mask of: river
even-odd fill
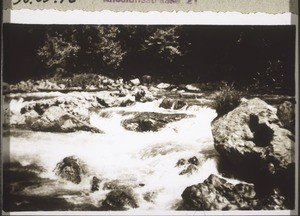
[[[44,168],[39,174],[39,178],[44,179],[43,183],[25,185],[23,190],[15,190],[13,194],[19,199],[10,197],[13,206],[28,204],[25,210],[66,210],[63,205],[52,205],[40,206],[39,202],[31,201],[35,199],[59,198],[72,205],[67,210],[89,210],[89,208],[73,207],[85,204],[93,205],[96,209],[110,191],[102,189],[104,184],[112,181],[131,186],[138,201],[138,207],[129,211],[146,210],[176,210],[181,200],[181,195],[186,187],[202,182],[211,174],[219,175],[217,167],[219,157],[213,146],[213,138],[211,132],[211,122],[216,116],[215,111],[210,108],[197,106],[185,107],[179,110],[165,109],[159,107],[161,100],[156,100],[151,102],[143,103],[138,102],[134,105],[129,107],[119,107],[102,109],[91,114],[90,123],[103,131],[104,134],[85,132],[64,133],[36,132],[28,130],[12,129],[9,136],[4,137],[4,149],[9,148],[9,157],[4,157],[4,162],[18,161],[23,166],[35,164]],[[152,112],[164,114],[171,114],[180,113],[192,116],[168,124],[158,132],[136,132],[127,130],[122,127],[121,122],[130,115],[122,115],[122,113],[129,113],[142,112]],[[85,176],[78,185],[65,180],[55,174],[54,170],[58,162],[68,156],[77,156],[87,165],[89,174]],[[180,175],[185,166],[175,166],[179,159],[188,159],[196,156],[199,162],[198,169],[191,173]],[[92,176],[97,176],[101,181],[99,191],[91,192],[91,182]],[[18,207],[9,210],[11,211],[23,209]],[[18,100],[11,102],[17,104]],[[11,184],[8,181],[3,184]]]

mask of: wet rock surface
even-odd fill
[[[193,173],[198,171],[198,166],[199,168],[200,163],[197,157],[194,156],[188,159],[189,160],[183,159],[179,159],[176,164],[176,167],[184,168],[183,169],[179,174],[180,175],[188,175],[188,176],[193,174]]]
[[[128,210],[130,208],[136,208],[138,207],[138,203],[136,198],[134,194],[132,189],[126,188],[118,188],[109,192],[106,197],[104,201],[102,201],[101,206],[101,210],[105,210],[105,211],[109,210],[116,211]]]
[[[214,139],[214,144],[215,148],[223,159],[230,164],[232,170],[241,178],[254,183],[257,193],[265,195],[271,193],[274,188],[279,188],[287,203],[294,199],[294,183],[295,175],[294,168],[295,164],[294,159],[294,150],[295,146],[293,133],[283,127],[276,114],[276,109],[258,98],[249,100],[246,100],[237,108],[225,115],[216,119],[212,123],[212,131]],[[292,208],[293,202],[287,204],[289,208]]]
[[[93,176],[91,183],[91,190],[92,192],[99,191],[99,187],[101,187],[99,185],[101,181],[100,179],[95,176]]]
[[[280,195],[278,191],[274,190],[271,196],[261,197],[257,196],[254,185],[250,184],[240,183],[235,185],[228,182],[226,180],[215,175],[210,175],[204,182],[199,184],[190,186],[186,188],[182,194],[183,203],[179,210],[260,210],[264,209],[273,210],[277,210],[284,209],[284,197]]]
[[[62,108],[53,106],[46,110],[40,118],[32,123],[30,127],[31,127],[32,130],[37,131],[58,132],[64,132],[85,131],[89,131],[93,132],[102,133],[102,131],[85,122],[84,122],[73,116],[65,112]]]
[[[78,184],[81,182],[83,176],[87,174],[87,168],[85,164],[78,158],[75,156],[71,156],[65,158],[60,162],[56,165],[55,170],[54,169],[55,174],[66,180],[73,182],[73,183]],[[94,187],[96,186],[94,183]]]
[[[174,110],[178,110],[183,108],[184,107],[188,105],[187,103],[181,100],[176,100],[172,99],[164,98],[160,105],[158,106],[161,107],[165,109],[169,109],[173,108]]]
[[[127,119],[122,122],[123,127],[128,130],[140,132],[155,131],[157,131],[161,129],[167,125],[167,124],[172,122],[181,120],[181,119],[189,117],[188,115],[184,114],[166,114],[151,112],[144,112],[142,113],[134,113],[134,117]],[[130,115],[130,112],[126,114]]]

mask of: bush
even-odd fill
[[[221,88],[220,86],[220,90],[216,93],[214,102],[213,107],[216,111],[219,117],[226,114],[238,106],[240,106],[239,105],[241,101],[241,93],[238,91],[234,89],[233,85],[229,85],[226,83],[225,82]]]

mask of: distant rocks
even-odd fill
[[[198,92],[202,90],[196,85],[198,84],[189,84],[185,86],[185,88],[187,91],[194,92]]]
[[[141,84],[140,80],[137,78],[135,79],[130,80],[130,83],[133,85],[137,85]]]
[[[147,84],[145,85],[150,84],[153,82],[153,78],[149,75],[143,75],[141,79],[142,83],[143,84]]]
[[[252,184],[248,184],[240,183],[235,185],[228,182],[226,180],[215,175],[210,175],[204,182],[196,185],[191,186],[186,188],[182,194],[183,203],[179,210],[260,210],[264,209],[273,210],[279,210],[284,208],[284,197],[279,194],[277,190],[274,190],[271,196],[263,197],[258,197]]]
[[[160,129],[164,127],[169,123],[171,122],[178,121],[189,116],[185,114],[167,114],[151,112],[144,112],[140,113],[131,113],[134,114],[134,117],[130,118],[127,119],[122,122],[123,127],[128,130],[140,132],[154,131],[158,131]],[[129,112],[128,115],[130,114]]]
[[[75,156],[71,156],[64,158],[62,161],[57,164],[55,170],[54,170],[56,174],[57,175],[64,179],[74,183],[77,184],[78,184],[82,181],[82,177],[88,173],[87,168],[85,164],[79,158]]]

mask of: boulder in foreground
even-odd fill
[[[256,193],[252,184],[246,184],[242,183],[235,185],[228,182],[226,180],[215,175],[210,175],[208,179],[207,179],[202,183],[188,187],[184,191],[181,196],[182,196],[183,201],[182,205],[179,210],[263,210],[277,210],[284,209],[283,205],[284,197],[280,196],[279,191],[274,190],[272,195],[268,197],[257,197]]]
[[[103,210],[111,210],[116,211],[127,210],[130,208],[136,208],[138,207],[137,200],[131,189],[116,189],[111,191],[107,194],[107,195],[105,199],[102,203],[101,205]]]
[[[295,146],[293,133],[283,127],[276,114],[277,110],[260,99],[255,98],[243,101],[237,108],[225,115],[216,119],[212,123],[212,130],[215,148],[221,156],[232,164],[232,169],[237,171],[245,176],[258,187],[268,193],[277,186],[287,197],[292,197],[294,193],[295,165],[294,158],[294,150]]]

